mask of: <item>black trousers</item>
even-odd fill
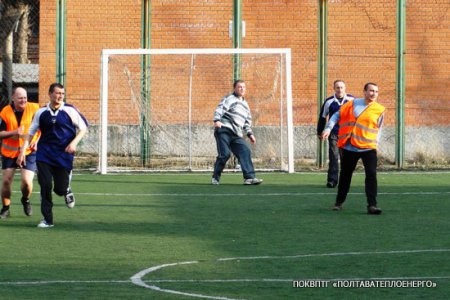
[[[52,166],[48,164],[41,162],[37,162],[38,176],[38,181],[41,189],[40,193],[41,197],[41,212],[45,220],[49,224],[53,224],[53,216],[52,209],[53,205],[52,198],[52,193],[53,181],[54,183],[54,187],[53,191],[59,196],[63,196],[67,194],[70,189],[70,185],[71,171],[64,168]]]
[[[329,148],[329,164],[327,178],[327,182],[338,183],[339,167],[339,161],[341,149],[337,147],[338,135],[336,134],[331,133],[329,137],[328,136]]]
[[[342,149],[341,168],[338,189],[338,193],[336,199],[336,205],[341,205],[346,199],[348,192],[349,191],[353,173],[359,159],[362,159],[365,171],[365,190],[368,206],[376,206],[377,204],[377,164],[377,154],[376,150],[372,150],[364,152],[355,152]]]

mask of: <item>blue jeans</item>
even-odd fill
[[[213,177],[218,180],[219,180],[225,166],[232,153],[238,158],[243,174],[244,179],[250,179],[255,178],[255,173],[253,164],[251,158],[251,151],[247,143],[240,137],[235,134],[230,130],[226,128],[217,128],[214,130],[214,134],[216,141],[218,155],[214,166],[214,170]]]

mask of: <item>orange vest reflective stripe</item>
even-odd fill
[[[6,157],[13,158],[18,157],[20,151],[20,147],[23,145],[24,139],[17,136],[12,137],[3,139],[2,141],[1,154]],[[6,125],[6,130],[9,131],[17,129],[19,126],[13,109],[11,105],[7,105],[0,113],[0,117]],[[20,126],[24,126],[24,134],[27,134],[33,117],[36,112],[39,108],[39,104],[27,102],[25,109],[23,113]],[[33,136],[31,143],[35,142],[40,135],[40,131]],[[29,147],[26,151],[26,156],[33,151]]]
[[[359,116],[358,118],[355,118],[353,110],[353,100],[343,105],[340,110],[340,115],[338,139],[338,147],[343,148],[349,140],[352,146],[363,149],[377,149],[377,137],[379,129],[378,124],[378,120],[385,110],[384,106],[376,102],[372,102]]]

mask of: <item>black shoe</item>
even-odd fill
[[[10,216],[10,212],[9,208],[6,208],[4,206],[0,212],[0,219],[5,219],[9,217]]]
[[[32,214],[32,209],[31,204],[29,199],[21,199],[21,200],[23,207],[24,212],[26,216],[31,216]]]
[[[374,215],[378,215],[382,213],[382,210],[378,208],[375,206],[368,206],[368,214]]]
[[[335,188],[337,185],[337,183],[333,182],[327,182],[326,187],[331,188]]]

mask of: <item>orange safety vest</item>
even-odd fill
[[[353,100],[343,105],[340,110],[340,116],[338,138],[338,147],[343,148],[349,139],[352,146],[362,149],[377,149],[377,137],[379,129],[378,124],[378,120],[385,110],[385,107],[376,102],[372,102],[359,116],[358,118],[355,118],[353,110]]]
[[[1,154],[6,157],[12,158],[19,157],[20,149],[24,142],[23,138],[19,138],[18,136],[14,136],[9,138],[4,138],[2,141]],[[22,134],[27,134],[32,121],[33,116],[39,108],[39,104],[27,102],[22,117],[20,126],[24,126],[24,133]],[[19,126],[13,109],[11,105],[7,105],[0,113],[0,117],[6,124],[6,130],[11,131],[17,129]],[[40,136],[40,132],[38,131],[31,140],[30,144],[34,143]],[[27,155],[33,151],[31,148],[27,148],[25,155]]]

